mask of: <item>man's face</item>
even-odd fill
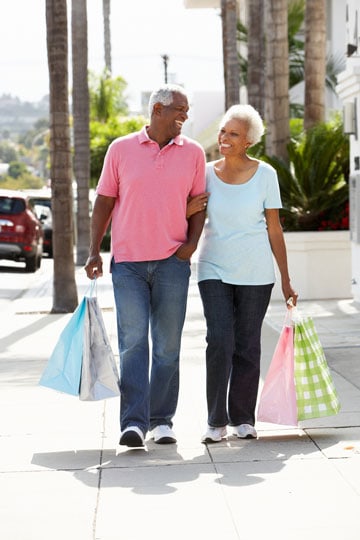
[[[183,123],[187,120],[189,108],[188,101],[186,97],[179,93],[173,93],[173,102],[167,106],[161,105],[161,121],[164,128],[168,133],[171,138],[178,136],[181,132],[182,127]]]

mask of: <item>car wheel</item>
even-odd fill
[[[38,266],[38,257],[35,255],[26,259],[25,267],[25,271],[31,273],[35,272],[37,270]]]

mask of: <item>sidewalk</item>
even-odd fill
[[[38,381],[60,333],[71,315],[50,315],[52,287],[50,280],[13,303],[11,313],[1,313],[0,344],[0,456],[0,538],[4,540],[130,540],[150,539],[192,540],[199,538],[231,540],[360,540],[360,309],[352,300],[304,302],[298,308],[313,316],[342,404],[341,412],[336,416],[303,422],[300,428],[288,428],[258,423],[259,440],[240,440],[230,436],[226,442],[205,446],[199,442],[206,423],[204,341],[205,327],[195,279],[191,281],[182,352],[180,398],[174,425],[179,444],[160,446],[148,440],[145,449],[130,450],[119,446],[118,399],[90,403],[37,386]],[[284,318],[284,303],[272,302],[269,308],[263,331],[262,374],[266,373]],[[115,318],[110,277],[106,275],[98,282],[98,296],[114,351],[117,355]],[[83,269],[77,269],[77,280],[80,300],[89,286]]]

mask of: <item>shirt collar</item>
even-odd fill
[[[150,126],[143,126],[143,127],[139,133],[138,138],[140,144],[148,142],[154,142],[149,137],[147,133],[147,129],[146,128]],[[174,138],[169,141],[168,145],[175,144],[179,146],[183,146],[183,140],[180,134]]]

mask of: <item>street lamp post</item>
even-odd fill
[[[168,81],[168,74],[167,70],[169,58],[168,55],[164,54],[162,57],[164,65],[164,81],[166,85]]]

